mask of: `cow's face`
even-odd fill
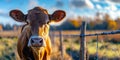
[[[53,14],[48,14],[47,10],[44,9],[40,7],[36,7],[28,11],[28,14],[24,15],[26,14],[24,14],[19,10],[13,10],[10,12],[10,16],[15,20],[19,22],[27,22],[28,24],[31,28],[31,35],[28,41],[28,47],[37,47],[38,48],[47,46],[46,45],[45,39],[46,40],[47,39],[49,31],[49,23],[53,21],[54,22],[58,22],[62,20],[66,15],[64,11],[60,10],[55,11]]]

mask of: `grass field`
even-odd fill
[[[115,35],[111,35],[103,36],[99,36],[99,40],[98,47],[99,47],[98,51],[99,59],[102,60],[106,60],[104,59],[111,60],[119,60],[120,58],[120,41],[119,43],[120,39],[119,34]],[[79,50],[80,46],[79,42],[80,38],[76,36],[77,37],[63,37],[63,41],[64,53],[64,60],[78,60],[79,58]],[[17,38],[0,38],[0,60],[16,60],[16,46]],[[94,60],[96,55],[96,38],[95,36],[93,37],[88,37],[86,38],[87,42],[87,46],[89,54],[89,56],[90,60]],[[52,60],[61,60],[61,58],[59,48],[60,44],[59,41],[59,37],[54,37],[55,42],[54,45],[51,46],[54,48],[51,57]],[[64,34],[79,34],[79,31],[71,31],[71,33],[68,32],[70,31],[65,32],[67,31],[61,32]],[[95,31],[93,32],[87,32],[90,33],[95,33]],[[57,32],[55,32],[55,34],[60,34]]]
[[[104,58],[110,60],[110,59],[113,60],[118,59],[119,60],[120,58],[120,50],[119,46],[120,48],[120,43],[116,43],[103,41],[99,41],[98,44],[98,52],[99,60],[104,60]],[[65,38],[64,43],[64,45],[66,49],[66,53],[67,51],[69,55],[72,56],[73,59],[76,60],[80,57],[78,56],[79,54],[79,50],[80,46],[78,42],[79,42],[79,38],[70,38],[68,39],[67,37],[68,41],[67,42]],[[97,51],[96,45],[97,47],[96,40],[90,40],[92,41],[88,41],[87,44],[88,53],[91,60],[94,60],[96,55],[96,49]]]
[[[12,39],[8,38],[1,38],[0,41],[0,60],[15,60],[16,58],[15,54],[16,50],[16,43],[17,39],[15,38]]]

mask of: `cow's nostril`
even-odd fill
[[[34,43],[33,39],[31,39],[31,43]]]
[[[31,41],[31,43],[37,43],[35,44],[39,43],[43,43],[43,38],[32,38]]]
[[[41,39],[40,42],[41,44],[43,41],[43,39]]]
[[[44,39],[41,37],[36,36],[34,37],[35,36],[31,37],[28,43],[28,46],[37,47],[45,47],[46,45]]]

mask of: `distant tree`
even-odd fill
[[[107,13],[104,18],[105,20],[104,19],[104,24],[106,24],[107,28],[108,29],[112,30],[116,30],[117,28],[117,23],[111,18],[110,17]]]
[[[12,26],[12,27],[14,31],[18,30],[19,29],[19,25],[15,24]]]
[[[89,25],[89,29],[93,29],[95,25],[96,25],[94,21],[90,21],[88,25]]]
[[[3,31],[3,26],[4,25],[0,24],[0,31]]]
[[[82,20],[82,18],[80,16],[76,19],[71,19],[69,20],[71,23],[72,24],[77,28],[81,26]]]
[[[104,18],[102,21],[99,17],[99,13],[96,13],[96,18],[95,16],[94,20],[91,21],[87,24],[90,26],[86,27],[91,30],[91,29],[96,30],[114,30],[118,29],[117,26],[117,24],[115,20],[111,19],[109,15],[107,14],[106,14],[103,16]]]
[[[108,29],[112,30],[116,30],[117,28],[117,23],[113,20],[109,20],[108,23]]]
[[[106,13],[104,17],[104,20],[107,21],[110,19],[111,19],[109,14]]]
[[[74,24],[73,26],[69,20],[65,22],[60,26],[58,27],[59,29],[70,30],[76,30],[79,29],[74,26]]]
[[[13,29],[11,25],[9,23],[4,26],[4,30],[12,30]]]
[[[115,21],[117,24],[117,28],[120,29],[120,17],[118,17]]]
[[[76,28],[74,25],[73,26],[69,20],[67,20],[64,22],[59,26],[51,26],[50,30],[78,30],[80,28]]]
[[[72,20],[70,21],[75,27],[79,27],[80,25],[78,21],[76,20]]]

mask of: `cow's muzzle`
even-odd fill
[[[46,45],[45,40],[40,36],[31,36],[28,43],[28,47],[45,47]]]

